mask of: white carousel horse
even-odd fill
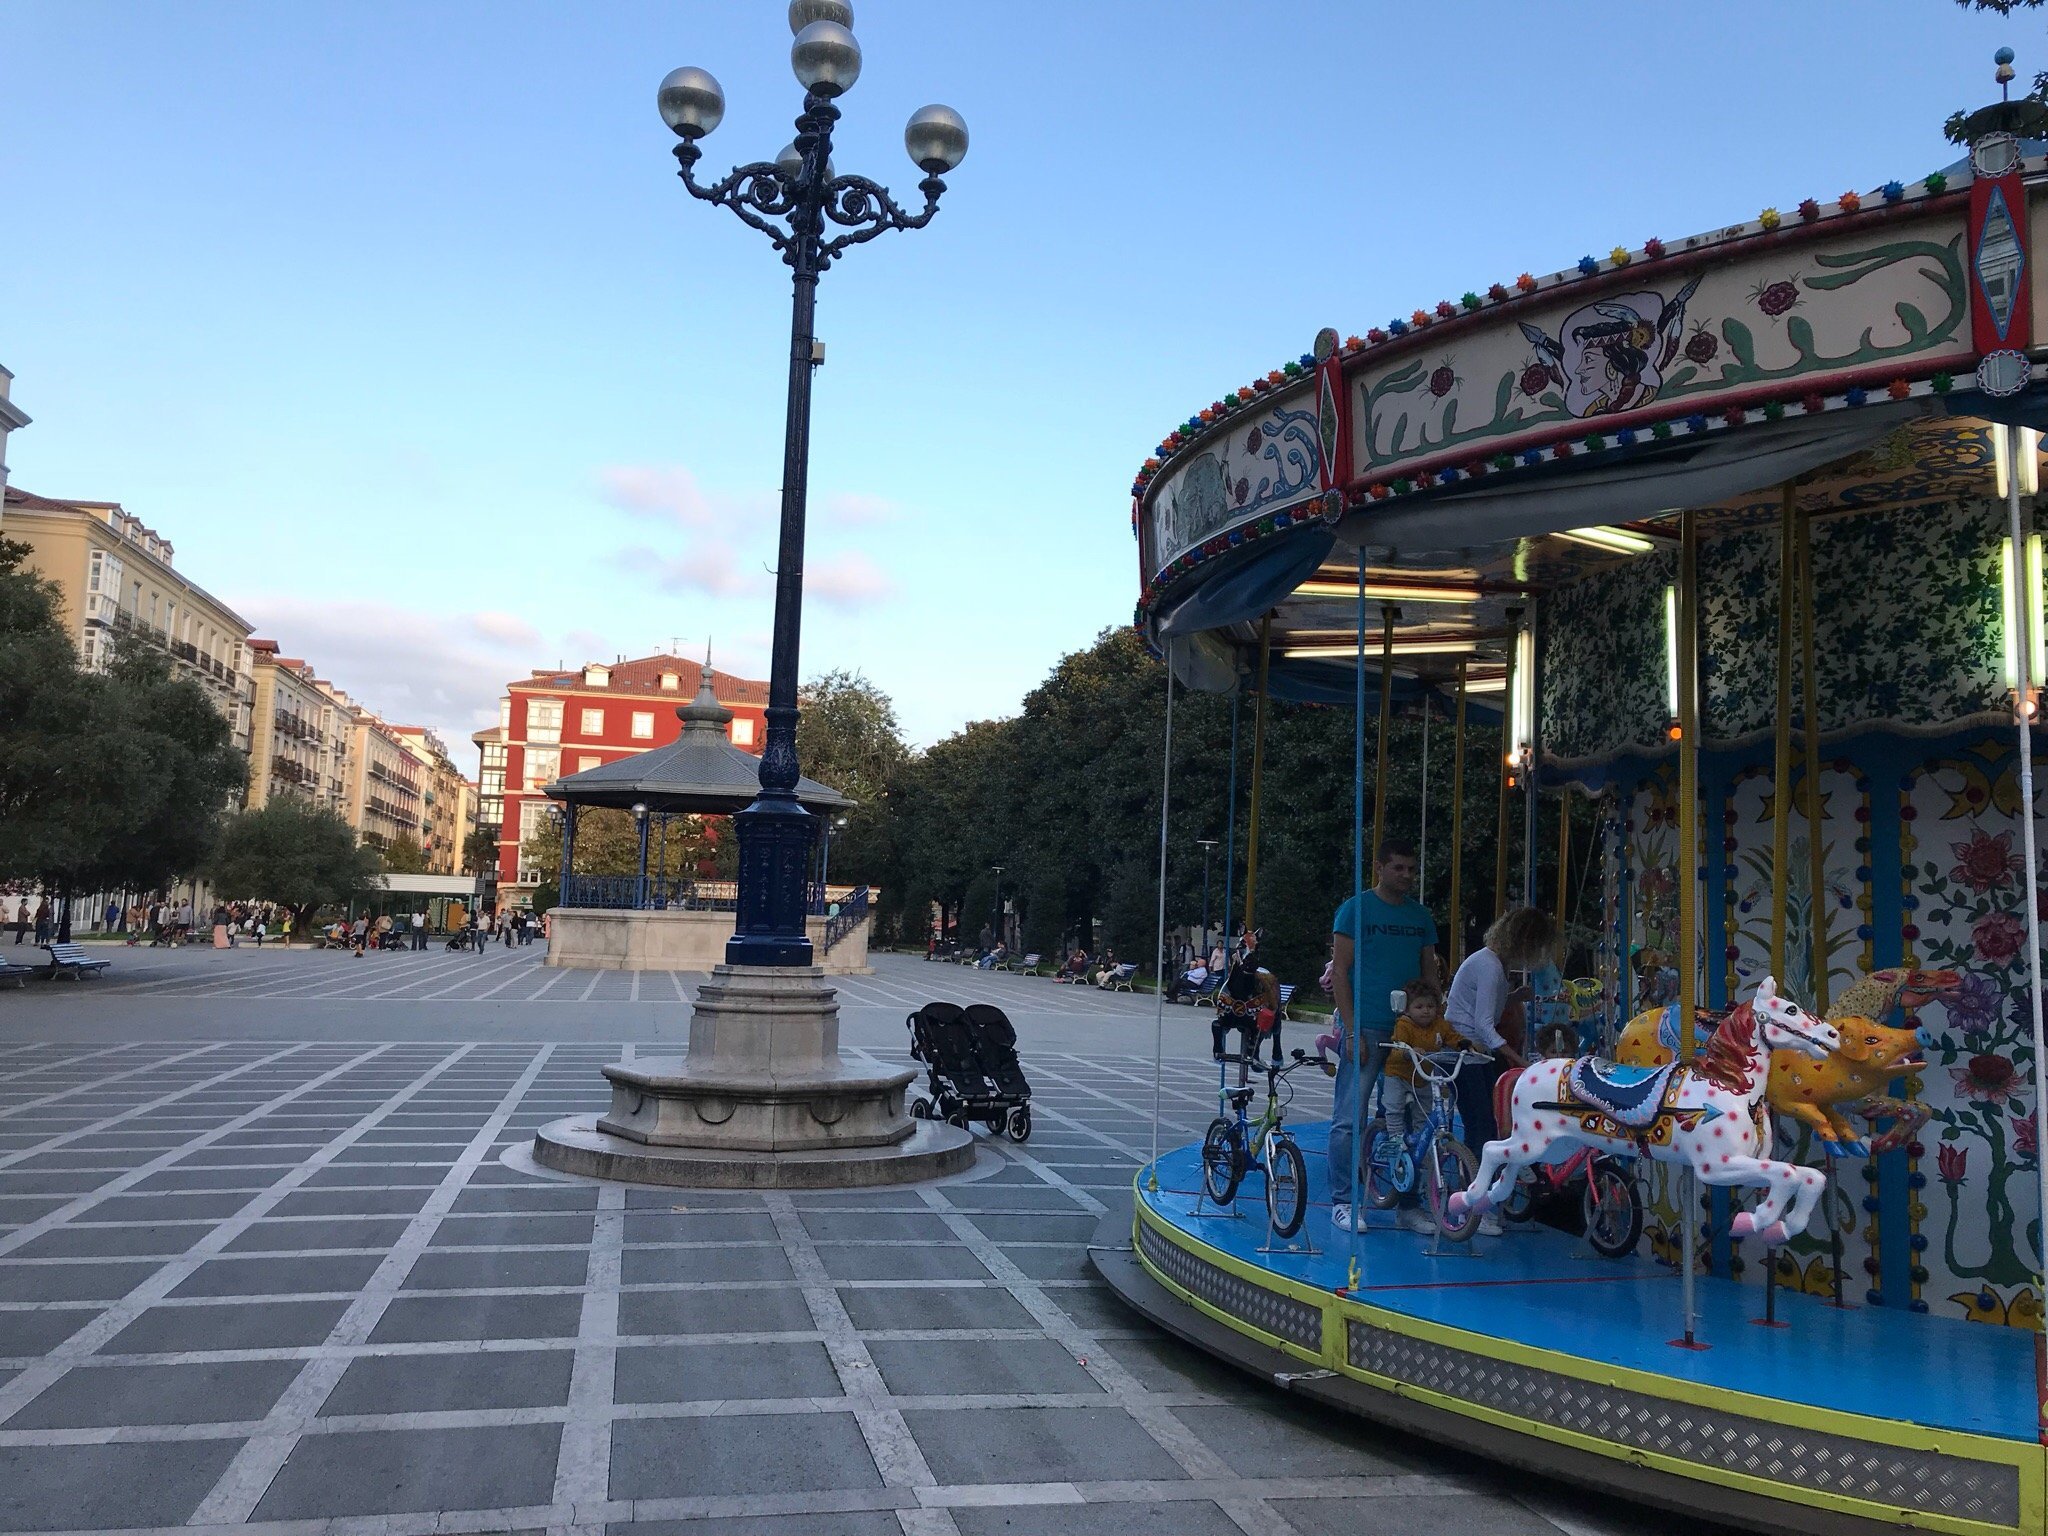
[[[1735,1214],[1730,1231],[1775,1245],[1804,1230],[1825,1183],[1822,1172],[1770,1159],[1771,1128],[1763,1103],[1773,1050],[1796,1050],[1819,1060],[1838,1047],[1835,1028],[1776,994],[1773,978],[1765,977],[1751,1002],[1737,1007],[1691,1063],[1651,1068],[1623,1066],[1592,1057],[1534,1062],[1514,1080],[1503,1138],[1487,1144],[1471,1187],[1450,1197],[1451,1211],[1487,1210],[1507,1197],[1522,1166],[1561,1158],[1560,1142],[1690,1165],[1703,1182],[1714,1185],[1759,1184],[1767,1191],[1756,1211]]]

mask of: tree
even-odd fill
[[[632,814],[626,810],[594,807],[578,811],[574,850],[574,872],[589,875],[633,876],[639,871],[638,835]],[[666,834],[665,863],[669,875],[686,879],[709,877],[715,874],[714,838],[704,824],[707,818],[681,815],[670,818]],[[544,817],[523,844],[524,863],[552,882],[561,864],[561,827],[554,817]],[[657,873],[659,829],[650,817],[648,868],[650,876]]]
[[[887,802],[891,783],[909,756],[890,697],[861,674],[834,670],[810,681],[801,691],[797,743],[799,760],[806,775],[841,792],[857,803],[843,812],[848,824],[832,832],[831,871],[842,881],[888,886],[893,855]]]
[[[389,873],[402,874],[417,874],[426,872],[427,862],[425,852],[417,840],[406,834],[401,834],[383,848],[382,857],[384,870]]]
[[[486,874],[496,867],[498,860],[498,840],[495,832],[481,827],[468,832],[464,840],[462,866],[465,873],[473,875]]]
[[[255,810],[245,811],[228,822],[207,872],[218,890],[235,896],[275,902],[292,910],[295,931],[305,932],[322,906],[343,907],[372,894],[383,866],[376,851],[360,844],[345,820],[330,809],[284,795]]]

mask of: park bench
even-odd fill
[[[39,973],[38,968],[16,965],[4,958],[0,958],[0,981],[10,981],[18,988],[24,986],[30,977]]]
[[[53,942],[42,947],[50,953],[51,961],[46,974],[51,978],[61,975],[69,975],[75,981],[88,974],[95,974],[108,968],[111,961],[88,957],[81,946],[75,943]]]
[[[1124,963],[1117,966],[1111,973],[1105,989],[1114,992],[1134,992],[1138,966],[1134,963]]]
[[[1012,972],[1035,972],[1042,961],[1042,955],[1036,951],[1020,957],[1012,956],[1004,962],[1002,969]]]

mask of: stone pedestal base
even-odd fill
[[[718,967],[699,990],[687,1058],[650,1058],[602,1069],[612,1085],[612,1107],[602,1118],[576,1117],[547,1126],[536,1135],[535,1159],[546,1167],[649,1182],[746,1187],[861,1185],[933,1177],[970,1167],[974,1153],[969,1133],[910,1119],[904,1111],[904,1090],[917,1074],[912,1070],[872,1073],[852,1068],[839,1057],[836,996],[818,967]]]

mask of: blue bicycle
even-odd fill
[[[1293,1137],[1283,1127],[1284,1109],[1293,1096],[1285,1077],[1306,1062],[1306,1052],[1296,1048],[1289,1063],[1262,1065],[1252,1056],[1220,1057],[1220,1063],[1237,1062],[1240,1080],[1234,1087],[1219,1083],[1219,1114],[1207,1128],[1202,1147],[1202,1171],[1205,1190],[1218,1207],[1231,1204],[1244,1176],[1255,1169],[1265,1174],[1265,1195],[1272,1231],[1283,1239],[1297,1232],[1306,1215],[1308,1178],[1305,1160]],[[1267,1081],[1267,1098],[1261,1116],[1253,1122],[1247,1110],[1255,1089],[1246,1079],[1249,1067],[1259,1067]]]
[[[1466,1064],[1487,1062],[1490,1058],[1466,1051],[1421,1052],[1401,1042],[1390,1042],[1389,1049],[1405,1052],[1414,1062],[1414,1083],[1427,1090],[1428,1108],[1418,1128],[1404,1135],[1390,1131],[1383,1114],[1369,1125],[1364,1175],[1365,1200],[1376,1209],[1390,1209],[1420,1188],[1433,1224],[1442,1238],[1459,1243],[1472,1237],[1482,1216],[1472,1209],[1453,1215],[1449,1196],[1468,1188],[1477,1174],[1476,1159],[1455,1133],[1455,1081]]]

